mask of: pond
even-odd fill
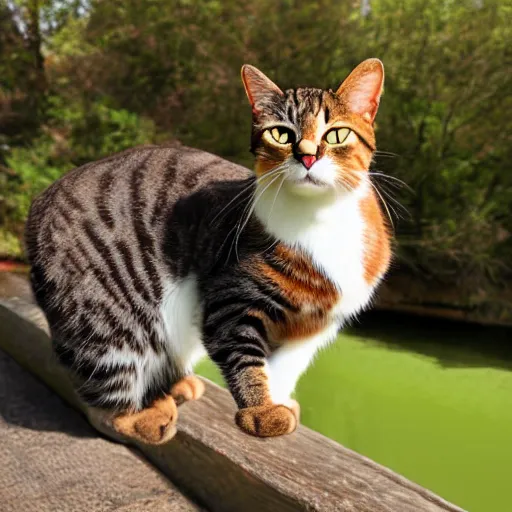
[[[320,354],[298,385],[296,397],[301,404],[303,424],[390,468],[471,512],[503,512],[510,509],[510,491],[512,472],[512,334],[510,330],[428,320],[391,314],[374,313],[358,325],[343,332],[335,343]],[[210,361],[203,361],[198,368],[199,373],[221,384],[223,379]]]

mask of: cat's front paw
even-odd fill
[[[260,437],[272,437],[292,433],[296,428],[298,424],[298,409],[296,412],[284,405],[278,405],[272,404],[270,405],[258,406],[241,409],[237,412],[235,419],[237,425],[245,432],[252,435]]]

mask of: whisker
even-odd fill
[[[267,220],[267,223],[269,223],[273,210],[276,200],[283,185],[285,180],[285,176],[283,176],[283,178],[281,182],[278,187],[277,191],[274,197],[273,203],[270,210]],[[273,248],[279,241],[276,237],[273,242],[268,247],[263,250],[263,253],[265,253]],[[269,238],[272,238],[272,235],[269,235]]]
[[[411,192],[415,193],[414,189],[411,188],[407,183],[396,177],[391,175],[380,172],[364,169],[346,169],[350,172],[361,173],[366,173],[372,176],[378,176],[387,179],[395,181],[404,187]]]
[[[250,209],[246,216],[245,212],[247,211],[247,207],[245,208],[241,218],[241,222],[237,223],[238,228],[235,236],[233,242],[235,250],[236,257],[239,262],[238,246],[239,238],[246,226],[249,221],[258,201],[269,187],[276,181],[285,170],[282,170],[281,173],[277,173],[270,182],[266,184],[264,188],[250,205]],[[231,246],[229,255],[231,253],[232,248]]]
[[[270,220],[270,218],[278,196],[286,177],[283,174],[283,178],[280,184],[274,197],[274,198],[269,214],[267,220],[267,224]]]
[[[374,154],[378,156],[395,157],[400,157],[400,155],[392,152],[376,150],[374,153]]]
[[[368,171],[368,175],[369,174],[373,176],[378,176],[387,179],[395,181],[404,187],[408,190],[413,193],[415,193],[414,189],[413,189],[406,183],[398,178],[397,177],[382,173],[378,172]]]
[[[272,176],[279,171],[282,170],[282,164],[271,171],[257,178],[256,178],[255,182],[252,182],[240,192],[221,209],[214,217],[210,222],[211,226],[215,220],[224,212],[225,212],[232,203],[238,198],[245,193],[253,188],[254,183],[257,183]],[[230,211],[228,210],[226,214]]]
[[[338,179],[342,185],[343,186],[351,192],[352,192],[356,189],[355,188],[350,182],[343,177],[345,176],[340,175],[339,177],[338,175]]]
[[[413,218],[412,217],[410,213],[406,207],[399,202],[396,198],[392,196],[390,192],[383,187],[381,187],[381,191],[385,194],[388,199],[392,201],[396,206],[398,208],[405,214],[406,214],[409,219]],[[399,218],[405,218],[398,215],[396,216]]]
[[[370,184],[379,196],[385,208],[392,227],[393,233],[395,233],[395,228],[389,209],[387,204],[380,192],[373,182],[370,179],[369,182]]]
[[[372,179],[368,179],[371,185],[379,196],[386,210],[394,229],[393,221],[392,221],[389,210],[391,210],[397,219],[402,219],[406,218],[399,214],[395,208],[385,200],[381,192],[401,210],[410,220],[412,217],[408,209],[403,205],[392,195],[390,191],[385,188],[381,182],[377,188],[377,184]],[[357,173],[363,173],[367,174],[371,177],[375,176],[377,178],[385,178],[390,180],[385,184],[398,188],[401,186],[405,187],[410,192],[414,193],[414,190],[409,187],[405,182],[395,177],[379,172],[357,169],[347,169],[347,171]]]

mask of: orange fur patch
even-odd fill
[[[298,311],[287,311],[285,321],[278,323],[273,322],[264,313],[253,310],[252,314],[260,318],[271,335],[272,340],[276,342],[296,340],[311,336],[327,327],[330,322],[329,313],[340,299],[339,291],[335,287],[332,282],[314,268],[312,262],[305,256],[294,250],[280,244],[275,249],[275,258],[284,269],[282,273],[266,263],[262,259],[258,261],[255,270],[277,286],[282,294]]]
[[[365,255],[364,259],[365,279],[368,284],[372,285],[385,273],[389,265],[391,259],[390,236],[377,198],[374,191],[372,190],[360,201],[360,206],[366,228],[364,233]]]

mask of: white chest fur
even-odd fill
[[[364,277],[364,248],[365,224],[360,208],[360,200],[368,192],[364,182],[357,191],[342,196],[336,199],[320,197],[299,197],[282,191],[274,201],[275,194],[271,192],[262,194],[255,206],[255,213],[268,232],[291,247],[299,247],[309,255],[317,268],[324,273],[341,291],[341,300],[334,312],[341,321],[354,315],[370,301],[374,288],[367,284]]]

